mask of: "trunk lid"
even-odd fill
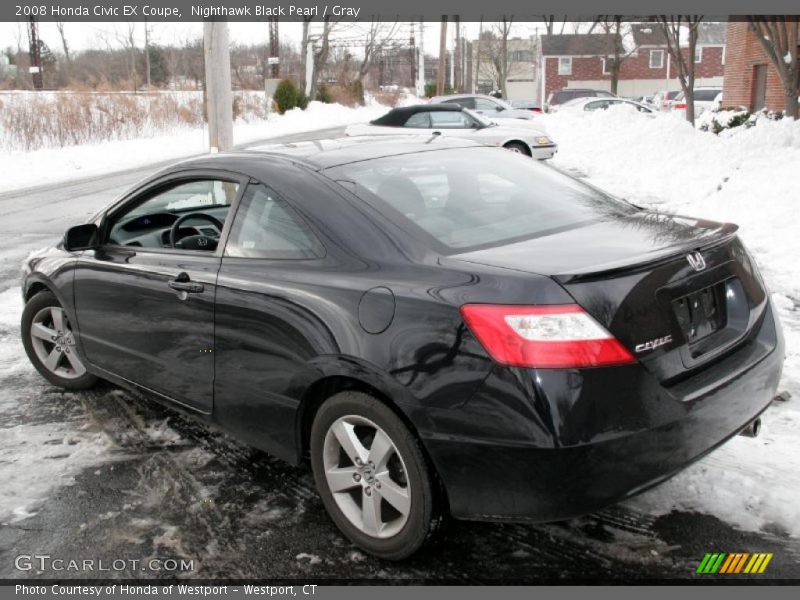
[[[454,255],[453,259],[546,275],[560,283],[576,301],[638,358],[665,385],[677,382],[716,358],[733,350],[745,337],[764,310],[767,300],[765,289],[755,266],[737,236],[735,225],[643,212],[618,218],[599,220],[528,240]]]

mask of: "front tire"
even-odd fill
[[[39,373],[55,386],[71,390],[81,390],[90,388],[97,383],[97,378],[88,372],[83,360],[76,351],[76,342],[72,327],[66,314],[54,294],[48,291],[38,293],[28,301],[22,313],[21,326],[21,335],[26,354]]]
[[[311,461],[316,485],[325,507],[338,528],[355,544],[366,551],[383,559],[400,560],[413,554],[434,534],[440,522],[436,513],[431,475],[416,437],[388,406],[367,394],[356,392],[342,392],[333,396],[322,405],[316,415],[312,426],[310,443]]]
[[[503,146],[504,148],[513,152],[522,154],[526,156],[531,156],[531,153],[527,147],[523,144],[519,142],[509,142]]]

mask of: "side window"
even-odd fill
[[[261,184],[248,186],[234,220],[225,250],[225,256],[249,258],[292,259],[305,259],[321,257],[324,253],[321,244],[303,220],[283,200],[279,199],[272,190]]]
[[[496,103],[486,99],[482,98],[475,98],[475,109],[483,111],[496,111],[500,106]]]
[[[229,209],[237,195],[239,184],[231,181],[208,179],[199,179],[178,183],[137,198],[111,218],[107,242],[114,245],[149,248],[172,248],[170,236],[174,223],[185,216],[190,216],[179,223],[175,235],[176,247],[186,250],[213,251],[228,215]]]
[[[430,112],[431,125],[433,128],[462,129],[472,128],[474,126],[471,119],[465,113],[461,112],[450,111],[444,112]]]
[[[458,98],[454,99],[446,100],[442,103],[455,104],[460,106],[464,108],[476,108],[476,102],[474,98],[468,98]]]
[[[404,125],[404,127],[413,128],[430,128],[430,120],[427,112],[420,112],[415,114],[414,114],[408,119]]]

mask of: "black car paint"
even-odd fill
[[[753,322],[745,336],[719,356],[675,375],[674,346],[660,347],[633,365],[590,369],[525,369],[496,366],[461,320],[458,307],[466,303],[559,304],[578,302],[621,339],[634,327],[658,334],[669,328],[662,315],[644,306],[631,312],[630,296],[692,278],[682,250],[709,245],[711,268],[737,261],[741,270],[750,260],[729,228],[710,222],[685,223],[643,216],[646,226],[606,221],[591,226],[591,252],[554,252],[547,237],[458,254],[437,252],[426,238],[354,196],[346,181],[332,181],[336,165],[372,157],[470,145],[439,139],[435,145],[396,141],[346,147],[303,160],[274,154],[230,154],[186,162],[148,181],[115,204],[122,205],[155,182],[210,170],[270,185],[302,216],[325,248],[325,256],[304,260],[241,259],[222,256],[228,225],[214,254],[101,247],[72,254],[56,247],[31,258],[26,265],[22,292],[26,298],[46,287],[54,292],[79,330],[79,348],[93,372],[119,384],[151,392],[224,427],[240,439],[297,465],[304,459],[310,415],[325,395],[343,387],[367,390],[390,403],[418,435],[445,488],[451,513],[459,518],[552,520],[590,511],[660,481],[722,443],[768,406],[780,375],[783,353],[780,331],[758,276],[748,277]],[[92,346],[103,328],[117,329],[135,340],[142,359],[118,365],[93,357]],[[184,301],[166,283],[181,271],[207,286]],[[136,272],[137,283],[122,282],[128,272]],[[213,317],[213,329],[196,320]],[[625,257],[639,266],[625,271]],[[213,380],[213,392],[197,392]],[[575,231],[575,244],[588,243]],[[155,379],[152,364],[162,366]]]

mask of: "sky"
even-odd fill
[[[121,47],[117,38],[127,32],[127,23],[81,22],[65,24],[65,32],[70,50],[77,51],[92,48]],[[150,23],[151,43],[167,45],[180,44],[188,39],[198,39],[202,37],[202,22],[186,23]],[[246,44],[264,43],[268,38],[267,23],[252,23],[230,22],[230,38],[233,43]],[[19,40],[23,49],[27,49],[27,37],[26,22],[0,22],[0,48],[15,47]],[[39,23],[39,36],[54,51],[61,51],[61,41],[54,23]],[[426,53],[434,54],[438,52],[440,24],[436,22],[427,22],[425,26],[424,44]],[[280,22],[280,38],[299,44],[302,33],[302,24],[295,22]],[[341,25],[347,29],[338,35],[345,40],[356,40],[363,35],[368,23],[347,23]],[[512,36],[527,37],[542,29],[542,23],[517,23],[512,30]],[[462,23],[462,34],[471,39],[477,38],[479,28],[479,22]],[[144,23],[137,23],[136,36],[140,46],[144,46]],[[452,47],[455,33],[451,22],[448,32],[448,47]],[[321,30],[321,22],[312,23],[312,33]],[[411,33],[408,24],[403,24],[403,34]]]

